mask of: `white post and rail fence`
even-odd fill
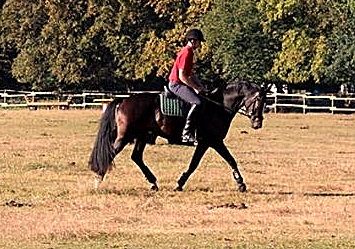
[[[66,110],[70,108],[80,109],[93,108],[101,108],[105,110],[108,104],[115,98],[126,98],[134,94],[141,93],[141,91],[136,91],[128,93],[119,93],[109,92],[105,93],[99,92],[69,93],[60,94],[53,92],[31,92],[8,90],[0,90],[0,108],[22,108],[26,107],[31,110],[44,109],[57,109]],[[158,91],[151,91],[155,93],[161,93]]]
[[[112,93],[86,92],[78,94],[73,94],[67,93],[63,94],[59,94],[52,92],[28,92],[8,90],[0,90],[0,108],[29,108],[30,110],[45,109],[60,109],[65,110],[71,108],[101,108],[104,110],[111,101],[115,98],[126,98],[133,94],[141,93],[140,91],[127,93]],[[275,93],[267,96],[267,103],[266,107],[270,112],[279,113],[291,112],[308,113],[320,112],[327,113],[355,113],[355,97],[341,97],[333,95],[320,95],[298,94],[287,94]],[[159,93],[159,91],[152,91],[155,93]]]
[[[286,94],[276,93],[274,94],[268,95],[267,106],[268,109],[275,113],[282,112],[302,112],[303,114],[315,112],[328,112],[333,114],[336,113],[351,113],[355,112],[355,97],[340,97],[333,95],[321,95],[297,94]]]

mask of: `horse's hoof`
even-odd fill
[[[160,190],[159,189],[156,183],[152,183],[154,184],[151,184],[151,190],[156,191]]]
[[[99,175],[95,175],[94,180],[94,189],[96,190],[99,188],[101,181],[102,183],[103,177]]]
[[[183,191],[183,190],[181,186],[177,186],[174,190],[175,191],[179,191],[179,192]]]
[[[246,185],[244,183],[240,183],[239,185],[238,183],[238,188],[240,192],[245,192],[246,190]]]

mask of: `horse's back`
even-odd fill
[[[116,113],[116,121],[120,136],[126,136],[128,132],[129,135],[134,137],[147,131],[151,130],[155,125],[155,114],[158,107],[158,94],[149,94],[143,93],[133,95],[125,99],[121,102],[117,108]]]
[[[121,103],[118,108],[119,113],[121,113],[131,117],[137,118],[141,118],[150,114],[154,113],[154,111],[158,106],[158,95],[156,94],[152,94],[140,93],[142,94],[137,94],[133,95],[128,98],[124,99]]]

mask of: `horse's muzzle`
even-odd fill
[[[251,120],[251,127],[254,129],[258,129],[262,128],[262,119],[258,118],[254,118],[256,119]]]

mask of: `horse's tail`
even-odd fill
[[[122,101],[117,98],[109,104],[106,109],[104,113],[102,114],[99,129],[88,164],[89,168],[103,178],[107,171],[111,166],[112,163],[115,156],[115,152],[113,146],[113,144],[117,136],[117,127],[115,119],[116,106]]]

